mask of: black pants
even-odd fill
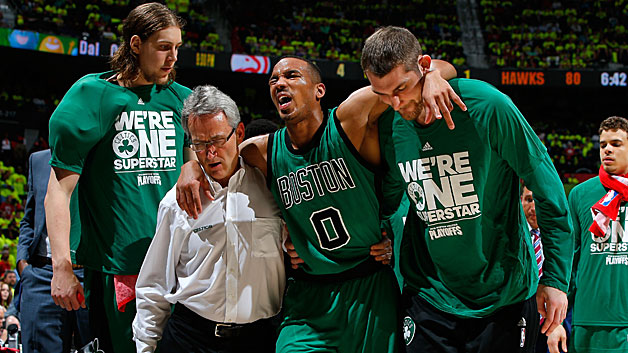
[[[406,307],[403,333],[406,340],[406,349],[408,353],[429,353],[433,352],[460,353],[533,353],[539,330],[539,316],[534,296],[525,301],[505,307],[485,318],[462,318],[440,311],[418,296],[404,296],[404,302]]]
[[[248,324],[243,325],[239,328],[222,330],[220,326],[216,329],[216,323],[200,316],[178,302],[165,327],[159,347],[159,353],[178,353],[182,352],[199,353],[274,353],[277,335],[276,326],[271,319],[264,319]],[[216,332],[225,335],[222,337],[216,336]]]

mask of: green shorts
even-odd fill
[[[628,327],[598,326],[573,326],[571,342],[569,349],[569,353],[599,353],[622,352],[628,352]]]
[[[277,342],[277,353],[298,352],[379,353],[396,352],[401,342],[399,312],[399,289],[393,272],[388,266],[367,276],[336,283],[324,283],[305,280],[290,280],[284,302],[284,316]]]

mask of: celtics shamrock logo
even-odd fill
[[[115,136],[112,144],[113,150],[116,155],[121,158],[128,158],[134,156],[137,152],[139,147],[139,143],[138,139],[134,133],[127,131],[122,131]]]
[[[408,316],[407,315],[404,319],[403,324],[403,330],[404,340],[407,347],[412,341],[414,337],[416,328],[415,325],[414,321]]]
[[[412,200],[416,205],[417,209],[420,211],[424,210],[425,206],[425,194],[423,188],[416,182],[411,182],[408,186],[408,194]]]

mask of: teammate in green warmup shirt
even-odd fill
[[[373,166],[379,163],[379,150],[376,124],[367,126],[362,120],[353,119],[352,113],[365,107],[346,103],[324,115],[319,103],[325,92],[317,67],[302,58],[284,58],[277,63],[269,81],[272,99],[287,127],[274,134],[251,139],[242,145],[242,155],[248,163],[257,166],[268,176],[269,186],[284,215],[295,248],[302,260],[302,270],[289,285],[284,302],[284,316],[277,344],[277,352],[335,351],[340,352],[395,352],[398,345],[398,291],[395,278],[390,268],[379,265],[370,259],[369,247],[381,239],[379,208],[376,190],[379,181]],[[191,208],[180,202],[182,208]],[[188,194],[184,199],[193,199]]]
[[[456,128],[450,131],[443,121],[426,121],[421,96],[424,85],[421,78],[429,66],[429,57],[423,56],[416,37],[403,28],[385,26],[366,40],[361,63],[371,84],[371,90],[392,107],[379,118],[382,152],[389,169],[388,179],[396,179],[383,190],[398,192],[398,184],[407,193],[411,204],[401,247],[400,264],[406,285],[407,305],[404,321],[404,336],[409,352],[512,352],[533,350],[538,322],[537,305],[546,318],[542,332],[550,332],[564,319],[567,307],[566,295],[572,257],[569,219],[562,184],[544,147],[510,99],[490,85],[477,80],[455,79],[450,81],[452,87],[469,108],[466,112],[455,108],[451,113]],[[519,201],[519,177],[534,191],[545,253],[544,274],[537,291],[538,274],[532,246]]]
[[[627,256],[628,250],[628,240],[626,222],[628,215],[626,204],[628,197],[627,188],[617,177],[625,178],[628,173],[628,120],[621,117],[610,117],[602,122],[599,129],[601,166],[600,175],[574,187],[569,194],[569,205],[574,228],[575,252],[573,268],[574,274],[571,288],[575,295],[573,306],[573,326],[569,352],[599,353],[604,352],[628,352],[628,288],[625,283],[628,278]],[[610,201],[616,201],[615,220],[611,220],[605,232],[595,235],[590,229],[594,221],[591,208],[599,202],[614,204]],[[564,338],[564,328],[560,325],[558,329]],[[614,180],[617,184],[609,184],[605,180]],[[606,197],[612,190],[617,194]]]
[[[90,323],[103,351],[110,352],[136,352],[130,325],[135,315],[134,282],[154,233],[158,203],[175,183],[184,160],[184,136],[179,111],[190,90],[174,82],[174,66],[181,41],[182,20],[162,4],[152,3],[139,6],[130,12],[123,29],[124,42],[112,62],[113,71],[85,76],[75,83],[67,93],[50,119],[50,143],[52,151],[52,170],[46,201],[46,209],[53,262],[52,296],[56,303],[69,311],[86,305],[82,300],[83,290],[72,272],[68,239],[70,221],[68,203],[72,192],[78,182],[82,237],[77,253],[77,261],[86,267],[85,293],[90,312]]]

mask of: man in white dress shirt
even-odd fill
[[[204,196],[202,213],[195,220],[177,206],[174,188],[167,193],[159,207],[156,233],[144,260],[136,285],[137,314],[133,323],[134,338],[138,352],[154,352],[160,339],[160,352],[274,352],[276,336],[275,329],[269,319],[279,312],[285,284],[285,273],[283,261],[280,213],[267,187],[263,174],[257,169],[246,165],[239,156],[238,144],[244,139],[244,126],[241,122],[236,104],[232,99],[213,86],[199,86],[185,101],[182,114],[182,123],[192,141],[192,146],[211,186],[213,200]],[[175,307],[171,315],[171,304]]]

